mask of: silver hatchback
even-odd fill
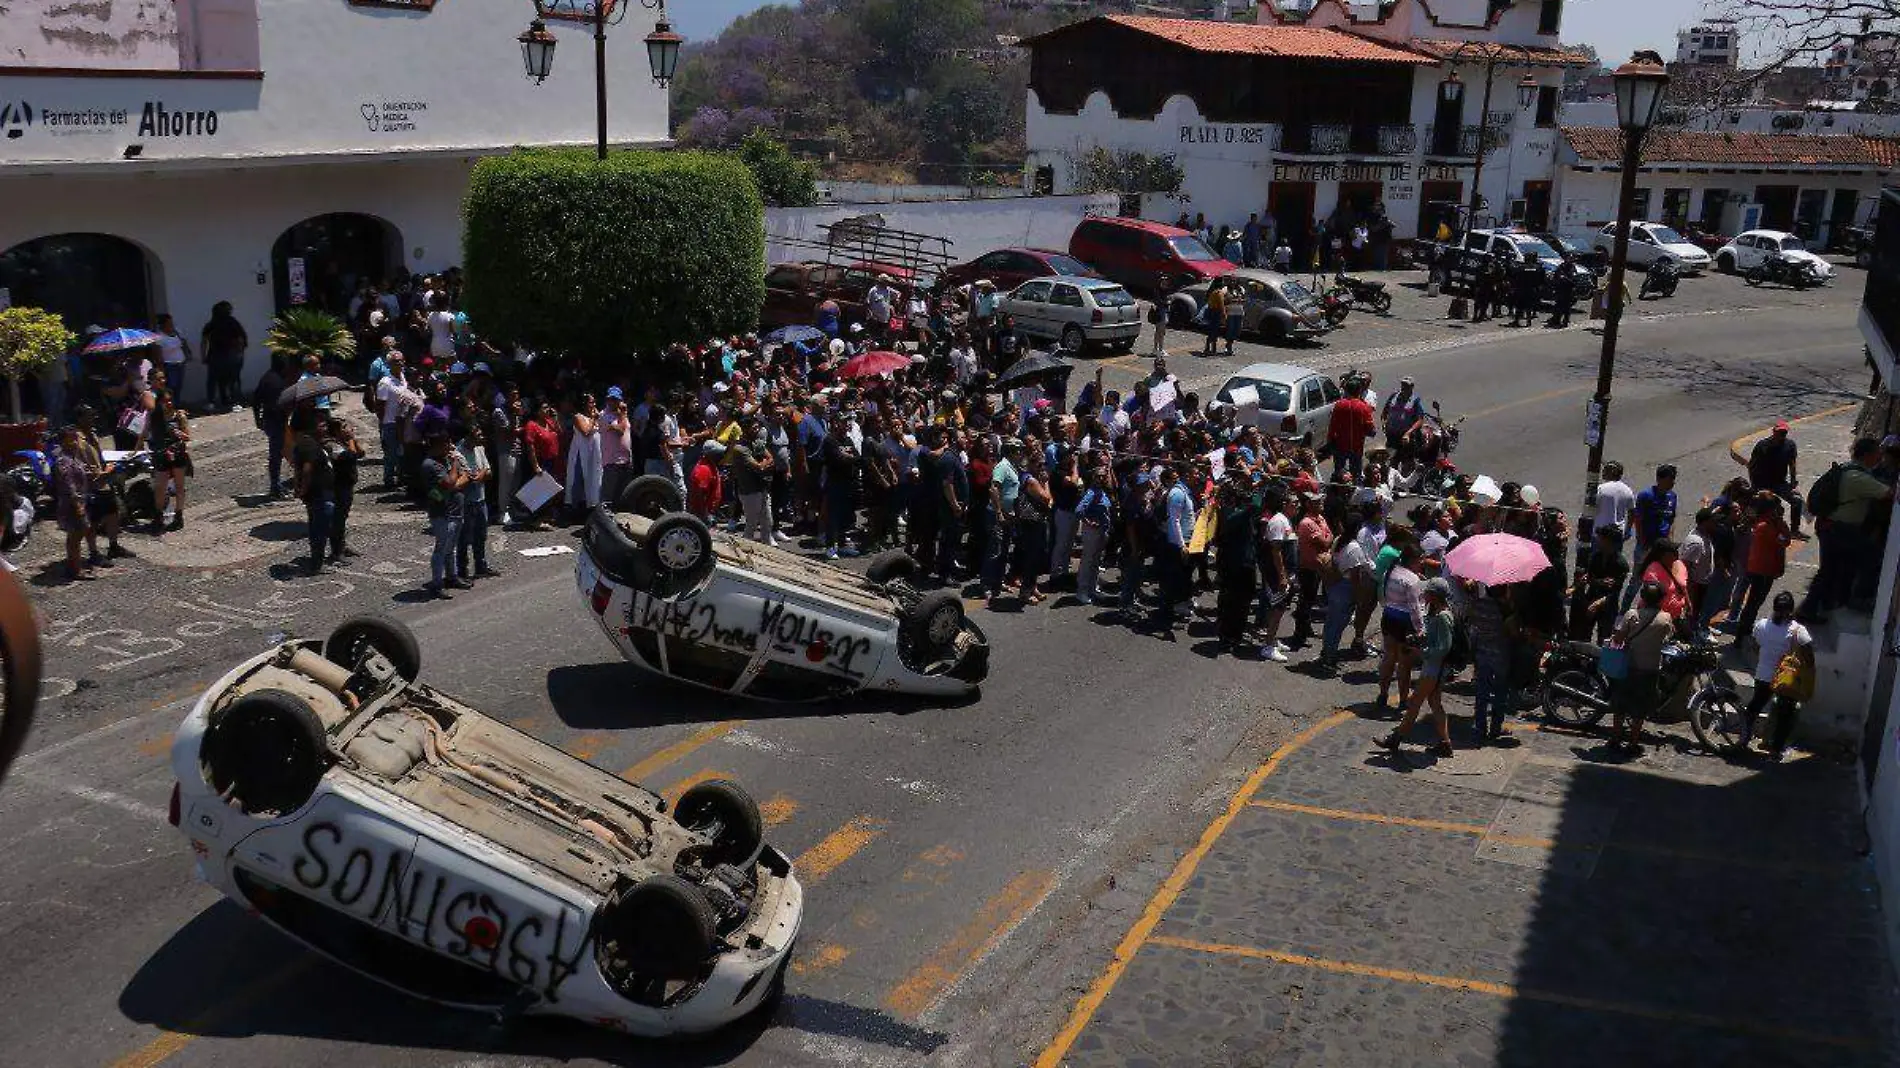
[[[1120,285],[1106,280],[1054,276],[1027,281],[1005,297],[1000,309],[1014,321],[1016,331],[1024,336],[1051,340],[1072,351],[1079,351],[1090,344],[1103,344],[1131,350],[1144,325],[1138,302]]]

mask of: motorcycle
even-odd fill
[[[1334,280],[1337,286],[1343,287],[1356,303],[1364,304],[1380,315],[1389,314],[1392,304],[1392,298],[1386,290],[1385,282],[1364,280],[1347,275],[1342,268],[1335,272]]]
[[[1408,457],[1415,459],[1423,466],[1429,469],[1436,468],[1440,461],[1456,449],[1459,442],[1463,417],[1450,422],[1445,421],[1439,404],[1434,400],[1430,413],[1423,415],[1413,430],[1400,441],[1394,461]]]
[[[23,450],[15,454],[20,462],[5,471],[5,476],[20,495],[37,506],[51,503],[53,480],[53,467],[58,455],[58,432],[48,432],[39,449]]]
[[[1329,325],[1336,328],[1343,325],[1354,304],[1353,297],[1344,287],[1335,287],[1320,294],[1319,301],[1321,314]]]
[[[1665,703],[1689,691],[1688,709],[1690,722],[1699,743],[1713,753],[1725,752],[1725,746],[1739,741],[1743,716],[1741,699],[1721,671],[1721,648],[1711,642],[1670,642],[1663,649],[1658,684]],[[1559,640],[1547,647],[1542,663],[1543,680],[1542,705],[1546,721],[1576,729],[1590,728],[1610,712],[1610,683],[1598,667],[1601,648],[1592,642]]]
[[[1759,286],[1766,281],[1789,286],[1797,290],[1822,285],[1824,281],[1813,263],[1807,260],[1799,260],[1782,253],[1775,253],[1747,270],[1743,278],[1751,286]]]
[[[1673,259],[1661,258],[1651,265],[1644,278],[1639,291],[1638,299],[1646,299],[1653,294],[1663,298],[1669,298],[1674,296],[1679,283],[1680,271]]]

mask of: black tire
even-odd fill
[[[903,629],[915,646],[932,658],[950,655],[953,650],[955,641],[962,631],[965,620],[962,600],[954,591],[940,590],[926,595],[915,605],[903,611],[900,622]]]
[[[1854,261],[1856,267],[1864,270],[1872,268],[1874,257],[1873,250],[1869,247],[1865,247],[1856,251]]]
[[[619,984],[634,980],[690,980],[698,977],[715,949],[718,923],[710,902],[699,888],[675,874],[661,873],[644,880],[608,902],[597,918],[599,937],[598,959],[604,974]]]
[[[875,585],[882,586],[896,580],[912,580],[921,570],[915,559],[902,550],[892,550],[880,554],[872,559],[866,571],[866,578]]]
[[[1070,352],[1079,353],[1084,349],[1087,343],[1085,333],[1079,325],[1071,323],[1064,327],[1061,334],[1060,344],[1063,349]]]
[[[1260,335],[1264,343],[1275,345],[1282,345],[1286,343],[1288,337],[1285,324],[1276,318],[1269,318],[1261,324]],[[1327,321],[1331,321],[1329,316]]]
[[[1388,314],[1392,307],[1392,298],[1389,293],[1381,290],[1374,292],[1369,299],[1370,307],[1379,314]]]
[[[1718,755],[1741,750],[1741,733],[1745,719],[1739,694],[1732,690],[1709,686],[1691,697],[1688,708],[1689,719],[1697,741],[1708,751]]]
[[[1716,268],[1719,273],[1726,274],[1732,274],[1736,273],[1736,265],[1733,256],[1724,254],[1717,257],[1716,262]]]
[[[642,516],[652,520],[668,514],[681,511],[685,505],[679,489],[669,478],[653,475],[644,475],[635,479],[621,491],[615,504],[618,511]]]
[[[288,814],[309,801],[330,763],[325,727],[314,709],[302,698],[284,691],[268,689],[247,694],[214,716],[200,744],[200,759],[206,782],[229,803],[250,815]]]
[[[703,520],[694,514],[677,512],[662,516],[649,527],[643,543],[644,560],[651,571],[651,590],[658,596],[669,598],[697,590],[710,575],[715,565],[715,551],[711,532]]]
[[[1546,682],[1543,693],[1543,704],[1546,718],[1555,723],[1572,728],[1584,728],[1594,725],[1607,714],[1609,697],[1607,682],[1599,672],[1567,669],[1553,674]]]
[[[158,519],[160,514],[159,505],[151,483],[147,478],[129,483],[125,488],[123,522],[130,523],[148,522]]]
[[[713,839],[713,846],[706,856],[713,863],[747,867],[756,859],[764,839],[763,819],[756,801],[739,785],[728,780],[717,779],[697,784],[684,792],[674,807],[674,820],[689,830],[706,835]]]
[[[384,616],[362,616],[349,619],[334,629],[324,644],[324,656],[337,665],[355,669],[364,654],[371,651],[381,654],[405,681],[414,682],[419,678],[422,662],[419,642],[411,630],[403,623]]]
[[[1764,266],[1758,265],[1751,268],[1745,273],[1744,278],[1748,285],[1758,287],[1767,280],[1767,270]]]

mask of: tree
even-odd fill
[[[817,201],[816,169],[812,164],[794,158],[785,145],[771,137],[763,128],[755,128],[742,139],[738,152],[739,157],[751,173],[764,203],[776,207],[799,207],[813,204]]]
[[[578,356],[600,367],[623,367],[640,353],[655,354],[669,344],[755,328],[764,297],[764,234],[759,190],[747,168],[733,156],[694,152],[618,152],[599,162],[589,150],[532,150],[481,160],[474,168],[464,202],[465,302],[475,330],[492,339],[560,356]]]
[[[1075,160],[1075,191],[1085,193],[1155,194],[1181,201],[1190,199],[1182,188],[1186,173],[1172,154],[1155,156],[1127,150],[1111,150],[1097,145]]]
[[[0,373],[7,377],[12,416],[17,421],[24,419],[19,384],[22,378],[36,374],[64,357],[76,337],[56,314],[32,307],[16,306],[0,312]]]
[[[324,366],[353,362],[356,354],[356,341],[343,320],[320,310],[306,307],[286,309],[273,320],[264,339],[265,346],[270,352],[286,356],[295,361],[307,355],[316,355]]]

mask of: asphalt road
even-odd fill
[[[411,592],[427,560],[418,517],[364,502],[363,558],[346,572],[311,581],[292,572],[300,512],[234,497],[251,443],[242,435],[201,451],[197,500],[222,499],[246,518],[230,564],[178,569],[133,562],[98,583],[34,589],[48,626],[49,688],[41,726],[0,799],[0,994],[0,1048],[8,1065],[240,1065],[493,1066],[531,1063],[1005,1065],[1032,1060],[1109,954],[1139,906],[1243,775],[1285,738],[1360,693],[1258,663],[1213,658],[1211,635],[1197,628],[1171,641],[1129,632],[1068,601],[982,619],[994,645],[992,676],[979,701],[943,708],[882,698],[792,709],[737,704],[646,680],[621,662],[574,599],[571,554],[527,559],[518,549],[575,544],[566,534],[509,536],[502,556],[507,575],[445,604],[416,603]],[[282,630],[320,636],[346,615],[393,610],[423,637],[426,680],[585,758],[671,793],[710,774],[737,777],[766,802],[774,840],[797,859],[808,888],[806,926],[786,999],[775,1014],[704,1042],[642,1043],[553,1022],[499,1026],[397,997],[315,958],[194,882],[186,844],[165,822],[168,735],[199,687]],[[1731,469],[1728,442],[1772,420],[1850,404],[1866,384],[1854,320],[1860,277],[1849,269],[1835,287],[1806,294],[1748,289],[1736,278],[1689,279],[1677,300],[1646,305],[1625,327],[1608,448],[1636,472],[1664,460],[1680,464],[1685,495],[1708,493]],[[1546,499],[1568,505],[1581,490],[1583,408],[1594,381],[1598,336],[1588,329],[1473,327],[1441,319],[1446,301],[1403,290],[1393,318],[1355,317],[1345,331],[1303,351],[1244,349],[1233,361],[1175,355],[1171,369],[1206,394],[1236,367],[1259,358],[1370,369],[1382,394],[1404,373],[1466,422],[1460,466],[1540,486]],[[1125,386],[1145,359],[1102,360],[1110,386]]]

